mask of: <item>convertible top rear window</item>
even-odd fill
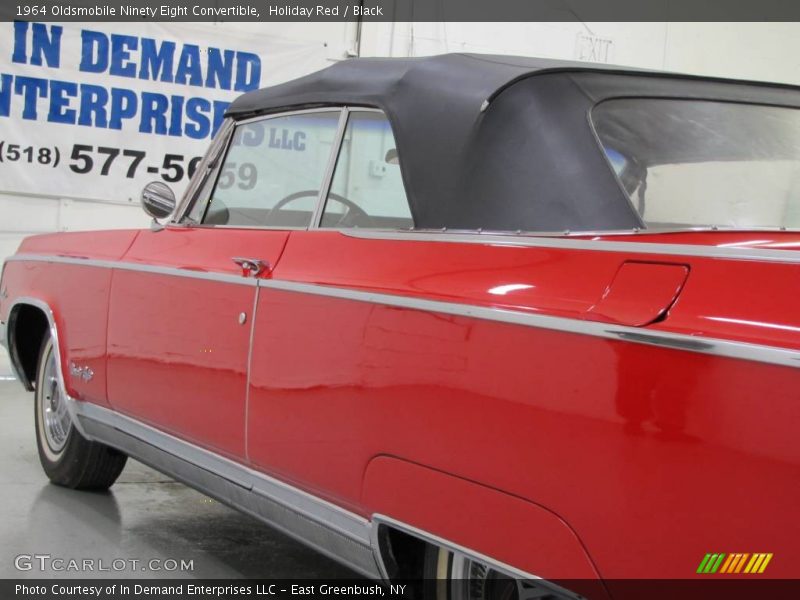
[[[697,227],[746,228],[800,228],[800,113],[798,109],[725,102],[658,99],[612,99],[593,108],[592,117],[599,138],[611,165],[646,227],[655,229]]]

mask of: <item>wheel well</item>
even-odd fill
[[[23,304],[15,307],[9,319],[9,350],[11,358],[18,370],[23,384],[27,390],[33,391],[36,378],[37,365],[42,343],[49,327],[48,319],[42,310],[34,306]]]
[[[422,598],[421,582],[424,576],[424,567],[426,550],[429,544],[425,541],[404,531],[380,523],[378,533],[378,547],[386,573],[390,581],[420,582],[420,589],[413,589],[409,595],[412,598]]]

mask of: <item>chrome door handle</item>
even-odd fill
[[[258,275],[265,270],[269,270],[270,266],[268,262],[258,259],[239,257],[232,257],[233,262],[234,262],[241,267],[243,276],[248,277],[253,277]]]

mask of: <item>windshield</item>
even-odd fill
[[[657,99],[616,99],[601,103],[592,110],[592,119],[600,141],[612,167],[646,228],[718,227],[723,228],[785,228],[800,229],[800,109],[708,101]]]

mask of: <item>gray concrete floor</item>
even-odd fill
[[[253,519],[206,497],[130,459],[118,482],[106,493],[79,492],[50,485],[39,464],[34,431],[33,394],[24,392],[19,382],[0,379],[0,486],[2,490],[0,505],[0,578],[102,577],[283,578],[356,578],[354,573]],[[47,570],[18,571],[14,559],[20,555],[45,555],[66,559],[102,559],[107,567],[115,559],[127,560],[124,571],[101,573]],[[143,571],[141,565],[153,559],[170,559],[193,561],[193,571]],[[141,561],[136,569],[132,568],[129,558]]]

